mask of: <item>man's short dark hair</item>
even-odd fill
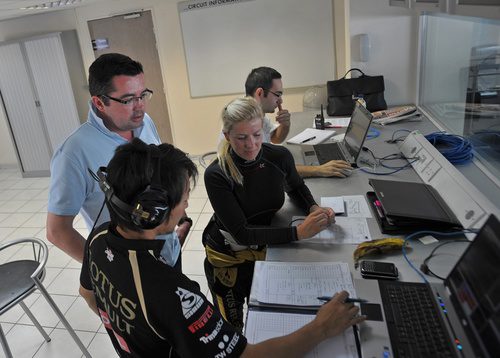
[[[122,54],[114,53],[110,53],[108,54],[103,54],[93,62],[89,69],[89,91],[91,96],[97,96],[110,93],[114,91],[112,81],[113,77],[121,75],[131,76],[135,76],[143,73],[143,67],[141,63],[133,60],[129,57]]]
[[[271,89],[273,80],[276,79],[281,79],[282,77],[280,73],[274,69],[269,67],[259,67],[252,70],[248,76],[245,84],[246,96],[254,96],[255,92],[258,88],[262,88],[266,91],[265,95],[267,96],[267,90]]]
[[[185,153],[170,144],[161,144],[152,148],[136,137],[129,143],[117,147],[114,155],[107,167],[107,180],[113,189],[115,195],[124,202],[131,205],[138,195],[150,184],[156,170],[160,169],[160,187],[168,192],[168,206],[172,209],[180,203],[184,193],[191,181],[195,184],[197,175],[197,167]],[[142,231],[130,221],[124,220],[123,216],[128,217],[129,213],[122,213],[118,215],[114,210],[120,209],[107,204],[112,223],[137,232]],[[158,149],[160,163],[150,165],[151,149]]]

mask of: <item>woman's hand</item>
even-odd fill
[[[302,223],[297,226],[297,234],[298,240],[306,239],[311,237],[315,235],[319,232],[323,230],[331,224],[335,222],[335,214],[332,208],[328,208],[320,207],[317,205],[313,205],[310,209],[310,213],[305,219]]]

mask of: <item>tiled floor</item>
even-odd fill
[[[49,246],[49,257],[44,285],[88,349],[93,358],[117,356],[99,319],[90,310],[83,299],[78,295],[80,264],[46,241]],[[45,240],[45,226],[49,178],[22,178],[18,169],[0,169],[0,242],[13,239],[33,236]],[[25,301],[51,338],[51,342],[46,342],[18,304],[0,317],[0,322],[15,358],[34,357],[40,358],[73,357],[81,357],[81,352],[40,294],[36,292],[30,296]],[[187,214],[193,219],[194,225],[182,250],[183,271],[188,276],[199,283],[203,292],[207,294],[208,288],[203,269],[204,251],[201,241],[202,231],[209,219],[213,210],[208,200],[203,181],[203,168],[199,167],[200,175],[196,188],[191,193]],[[0,256],[0,263],[13,259],[21,258],[28,254],[27,248],[20,247],[16,249],[1,251]],[[75,221],[75,226],[85,238],[88,234],[83,219],[79,217]],[[4,353],[0,346],[0,358],[5,357]]]

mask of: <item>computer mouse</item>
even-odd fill
[[[353,170],[351,169],[342,169],[341,172],[343,174],[346,176],[350,176],[351,175]]]

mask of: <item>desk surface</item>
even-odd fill
[[[361,278],[359,270],[355,270],[352,255],[356,245],[344,244],[314,244],[302,242],[270,246],[267,251],[267,260],[276,261],[341,261],[349,263],[354,278]],[[409,168],[388,176],[380,176],[368,174],[358,170],[354,171],[352,175],[344,179],[336,178],[309,178],[304,180],[319,204],[321,196],[364,195],[372,189],[368,182],[368,178],[386,178],[392,180],[415,181],[421,181],[413,169]],[[364,146],[369,148],[378,158],[394,153],[399,153],[398,145],[384,142],[392,137],[393,132],[399,129],[419,130],[423,135],[436,131],[436,127],[425,118],[422,122],[407,122],[392,124],[388,126],[376,126],[375,128],[380,131],[380,136],[366,141]],[[433,271],[440,276],[446,276],[467,245],[463,243],[455,243],[446,246],[440,250],[440,254],[431,261],[430,265]],[[404,259],[401,252],[395,252],[389,254],[367,258],[381,261],[394,262],[400,271],[400,280],[407,281],[421,281],[420,277],[412,270]],[[312,125],[316,112],[292,113],[291,121],[292,123],[289,138],[293,136]],[[418,267],[436,245],[424,245],[418,240],[411,242],[408,252],[409,259]],[[277,215],[273,224],[278,225],[288,225],[293,215],[303,215],[288,199],[284,206]],[[368,224],[372,238],[376,239],[390,236],[381,234],[375,218],[368,218]],[[292,153],[297,163],[303,163],[302,151],[299,145],[285,145]],[[396,166],[408,164],[406,160],[395,160],[391,165]],[[360,156],[372,159],[368,152],[362,152]],[[438,280],[428,276],[429,281]],[[397,135],[405,135],[404,131]],[[339,133],[345,131],[336,129]]]

